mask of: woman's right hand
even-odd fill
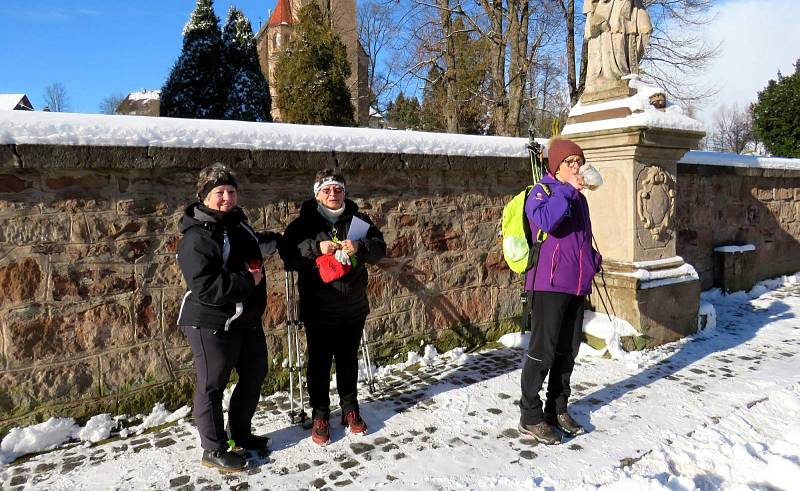
[[[570,174],[566,176],[565,181],[574,187],[577,191],[581,191],[584,187],[584,181],[582,177],[577,173],[573,173],[575,174]]]
[[[320,252],[324,255],[330,255],[335,253],[335,251],[341,248],[341,246],[331,241],[321,241],[319,244]]]
[[[253,268],[248,263],[247,267],[253,278],[255,285],[259,285],[263,278],[263,272],[260,263],[257,268]]]

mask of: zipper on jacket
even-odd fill
[[[185,303],[187,299],[192,292],[191,290],[188,290],[184,296],[182,300],[178,315],[176,324],[180,326],[180,321],[183,309],[185,305]]]
[[[554,285],[554,277],[557,265],[557,259],[560,254],[560,243],[558,243],[555,248],[551,262],[550,282],[550,286],[553,287]]]
[[[579,275],[578,282],[576,288],[576,295],[579,295],[582,283],[582,246],[579,250]]]
[[[222,251],[223,267],[227,272],[227,261],[230,254],[231,249],[230,242],[228,235],[227,230],[223,230],[223,244]]]

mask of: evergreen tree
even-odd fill
[[[213,10],[213,0],[197,0],[196,6],[183,30],[183,45],[181,53],[174,65],[161,91],[160,110],[161,116],[190,118],[213,119],[221,117],[226,94],[221,56],[222,42],[218,19]]]
[[[252,29],[250,22],[240,10],[231,5],[222,33],[222,40],[223,44],[222,57],[223,65],[226,71],[226,86],[228,91],[224,106],[223,119],[263,122],[271,121],[271,100],[268,83],[261,70]]]
[[[472,36],[461,17],[453,22],[453,42],[455,49],[456,102],[458,125],[461,133],[470,134],[487,133],[489,108],[486,107],[484,95],[488,90],[487,68],[488,64],[484,54],[488,52],[486,48],[487,41]],[[445,116],[447,94],[444,85],[444,67],[433,64],[429,70],[423,91],[422,114],[421,123],[423,128],[429,131],[446,131],[447,126]]]
[[[420,129],[427,131],[446,132],[446,126],[444,111],[444,104],[447,96],[443,81],[443,70],[434,64],[430,68],[427,75],[426,82],[423,88],[423,94],[420,117]]]
[[[318,124],[348,126],[354,125],[354,109],[347,80],[351,72],[344,45],[330,27],[330,23],[316,2],[310,2],[298,11],[298,22],[284,52],[280,54],[275,68],[276,84],[276,102],[284,121],[293,123]]]
[[[758,100],[752,107],[754,128],[757,135],[771,154],[783,157],[800,157],[800,58],[795,64],[795,72],[787,78],[778,73],[778,81],[770,80],[766,88],[758,94]]]
[[[400,129],[421,129],[421,110],[419,102],[416,97],[405,97],[404,93],[400,91],[394,102],[390,102],[387,106],[386,113],[390,126]]]

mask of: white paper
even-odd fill
[[[363,239],[367,234],[369,228],[369,224],[363,220],[357,217],[353,217],[348,232],[347,236],[347,240],[354,240],[352,241]]]

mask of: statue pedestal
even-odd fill
[[[613,99],[628,98],[636,93],[629,87],[627,80],[609,80],[604,83],[596,82],[591,91],[585,91],[581,96],[580,101],[585,104],[589,104],[598,102],[602,102]]]
[[[604,186],[585,193],[589,203],[593,230],[599,251],[603,255],[604,273],[598,275],[590,300],[597,311],[604,312],[603,303],[619,317],[631,323],[641,335],[636,347],[649,347],[676,340],[696,331],[700,288],[697,276],[693,268],[676,255],[676,236],[675,227],[677,161],[704,136],[703,131],[633,126],[573,132],[568,124],[563,134],[582,147],[587,161],[597,168],[603,176]]]

